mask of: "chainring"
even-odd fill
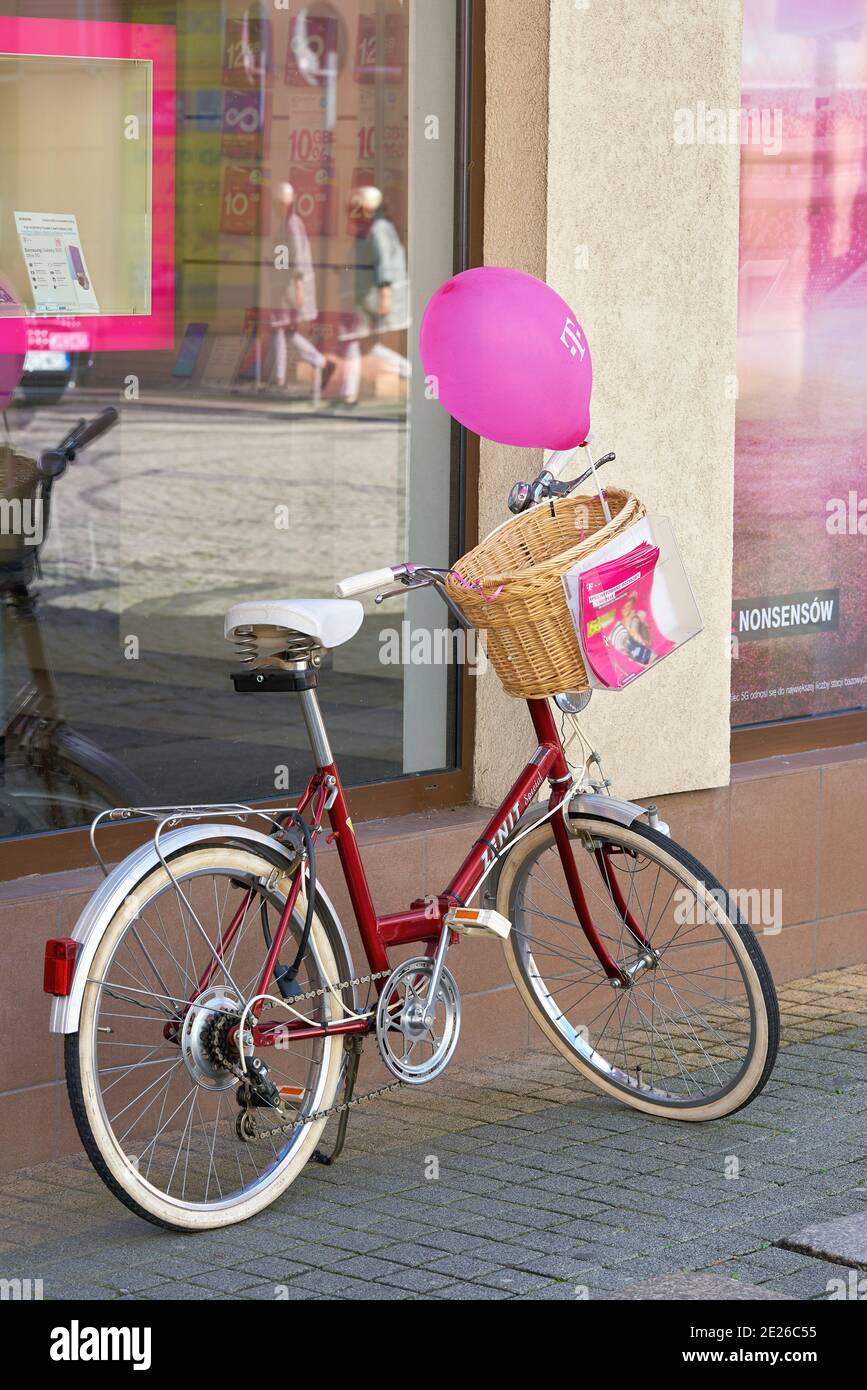
[[[425,1084],[440,1075],[453,1056],[460,1035],[461,1007],[459,990],[452,974],[444,966],[432,1007],[428,1011],[429,991],[435,964],[429,957],[416,957],[405,961],[392,972],[381,992],[376,1015],[376,1037],[382,1059],[388,1070],[404,1084],[415,1085]]]

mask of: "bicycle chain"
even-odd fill
[[[264,1129],[256,1128],[252,1137],[258,1141],[300,1126],[305,1126],[351,1109],[403,1087],[405,1083],[397,1078],[395,1081],[365,1094],[309,1114],[288,1119],[281,1124]],[[294,1000],[301,1002],[348,989],[389,976],[393,970],[384,970],[293,996]],[[247,1074],[224,1057],[221,1062],[245,1083],[249,1081]],[[246,1115],[255,1117],[255,1107],[247,1107]]]
[[[394,1082],[352,1099],[313,1113],[309,1115],[288,1120],[281,1124],[264,1129],[256,1128],[252,1138],[256,1140],[263,1139],[295,1129],[349,1110],[403,1087],[407,1083],[397,1078]]]

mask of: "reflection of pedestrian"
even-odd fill
[[[351,306],[344,314],[342,331],[340,335],[345,365],[343,396],[346,404],[355,404],[359,398],[362,369],[362,341],[387,332],[404,331],[409,328],[409,289],[406,254],[396,228],[383,212],[383,195],[379,189],[368,186],[357,189],[353,194],[351,210],[363,227],[358,237]],[[408,359],[379,341],[370,348],[370,354],[388,370],[405,380],[411,376],[411,365]]]
[[[295,191],[290,183],[282,183],[275,188],[274,203],[276,236],[284,235],[289,258],[286,267],[275,265],[276,246],[272,248],[265,268],[263,306],[268,311],[260,327],[260,353],[265,356],[269,336],[273,342],[275,382],[280,388],[285,387],[288,367],[288,342],[291,336],[292,346],[301,358],[313,367],[316,375],[314,394],[317,399],[336,367],[336,361],[325,357],[299,330],[299,326],[314,322],[318,314],[315,274],[309,238],[303,220],[294,209]]]

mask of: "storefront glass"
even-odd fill
[[[737,451],[736,455],[732,715],[735,726],[867,707],[867,457],[863,444],[867,420],[867,3],[863,0],[746,0],[741,128],[742,156]]]
[[[306,737],[291,698],[260,700],[234,694],[228,674],[239,665],[223,638],[223,615],[233,603],[256,597],[329,597],[340,576],[405,560],[445,566],[457,550],[458,459],[448,419],[430,397],[417,356],[417,326],[427,298],[459,266],[456,179],[458,7],[454,0],[344,0],[306,5],[299,2],[60,0],[0,6],[0,397],[8,386],[0,455],[3,751],[0,833],[5,836],[86,823],[102,805],[269,797],[299,786],[308,764]],[[446,660],[409,662],[414,629],[449,627],[445,611],[426,595],[371,604],[360,636],[326,658],[320,696],[347,784],[359,785],[455,765],[457,677],[448,642],[432,645]],[[32,460],[107,405],[119,409],[121,424],[90,447],[53,485],[49,527],[40,536]]]

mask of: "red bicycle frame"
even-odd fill
[[[322,818],[327,815],[331,830],[328,842],[334,841],[371,973],[390,971],[389,948],[418,943],[431,955],[442,934],[444,917],[451,906],[464,906],[477,890],[480,880],[499,856],[547,779],[551,784],[548,810],[554,812],[572,788],[573,781],[549,702],[540,699],[527,702],[539,745],[446,888],[434,899],[417,900],[404,912],[377,916],[337,766],[333,762],[317,767],[297,807],[300,814],[310,809],[313,841],[323,832]],[[623,985],[627,980],[596,929],[583,887],[563,815],[552,815],[552,827],[575,912],[590,945],[609,979]],[[336,1035],[368,1033],[369,1019],[352,1018],[326,1025],[300,1021],[260,1022],[264,999],[253,1006],[252,1040],[259,1047]],[[295,874],[269,952],[256,993],[266,994],[298,900],[303,874]],[[624,899],[615,875],[608,872],[607,851],[601,848],[595,853],[616,906],[627,928],[640,945],[649,944]],[[247,892],[218,944],[218,955],[228,948],[243,922],[253,889]],[[200,990],[208,985],[219,964],[216,958],[200,983]],[[376,982],[378,993],[386,984],[385,977]]]

